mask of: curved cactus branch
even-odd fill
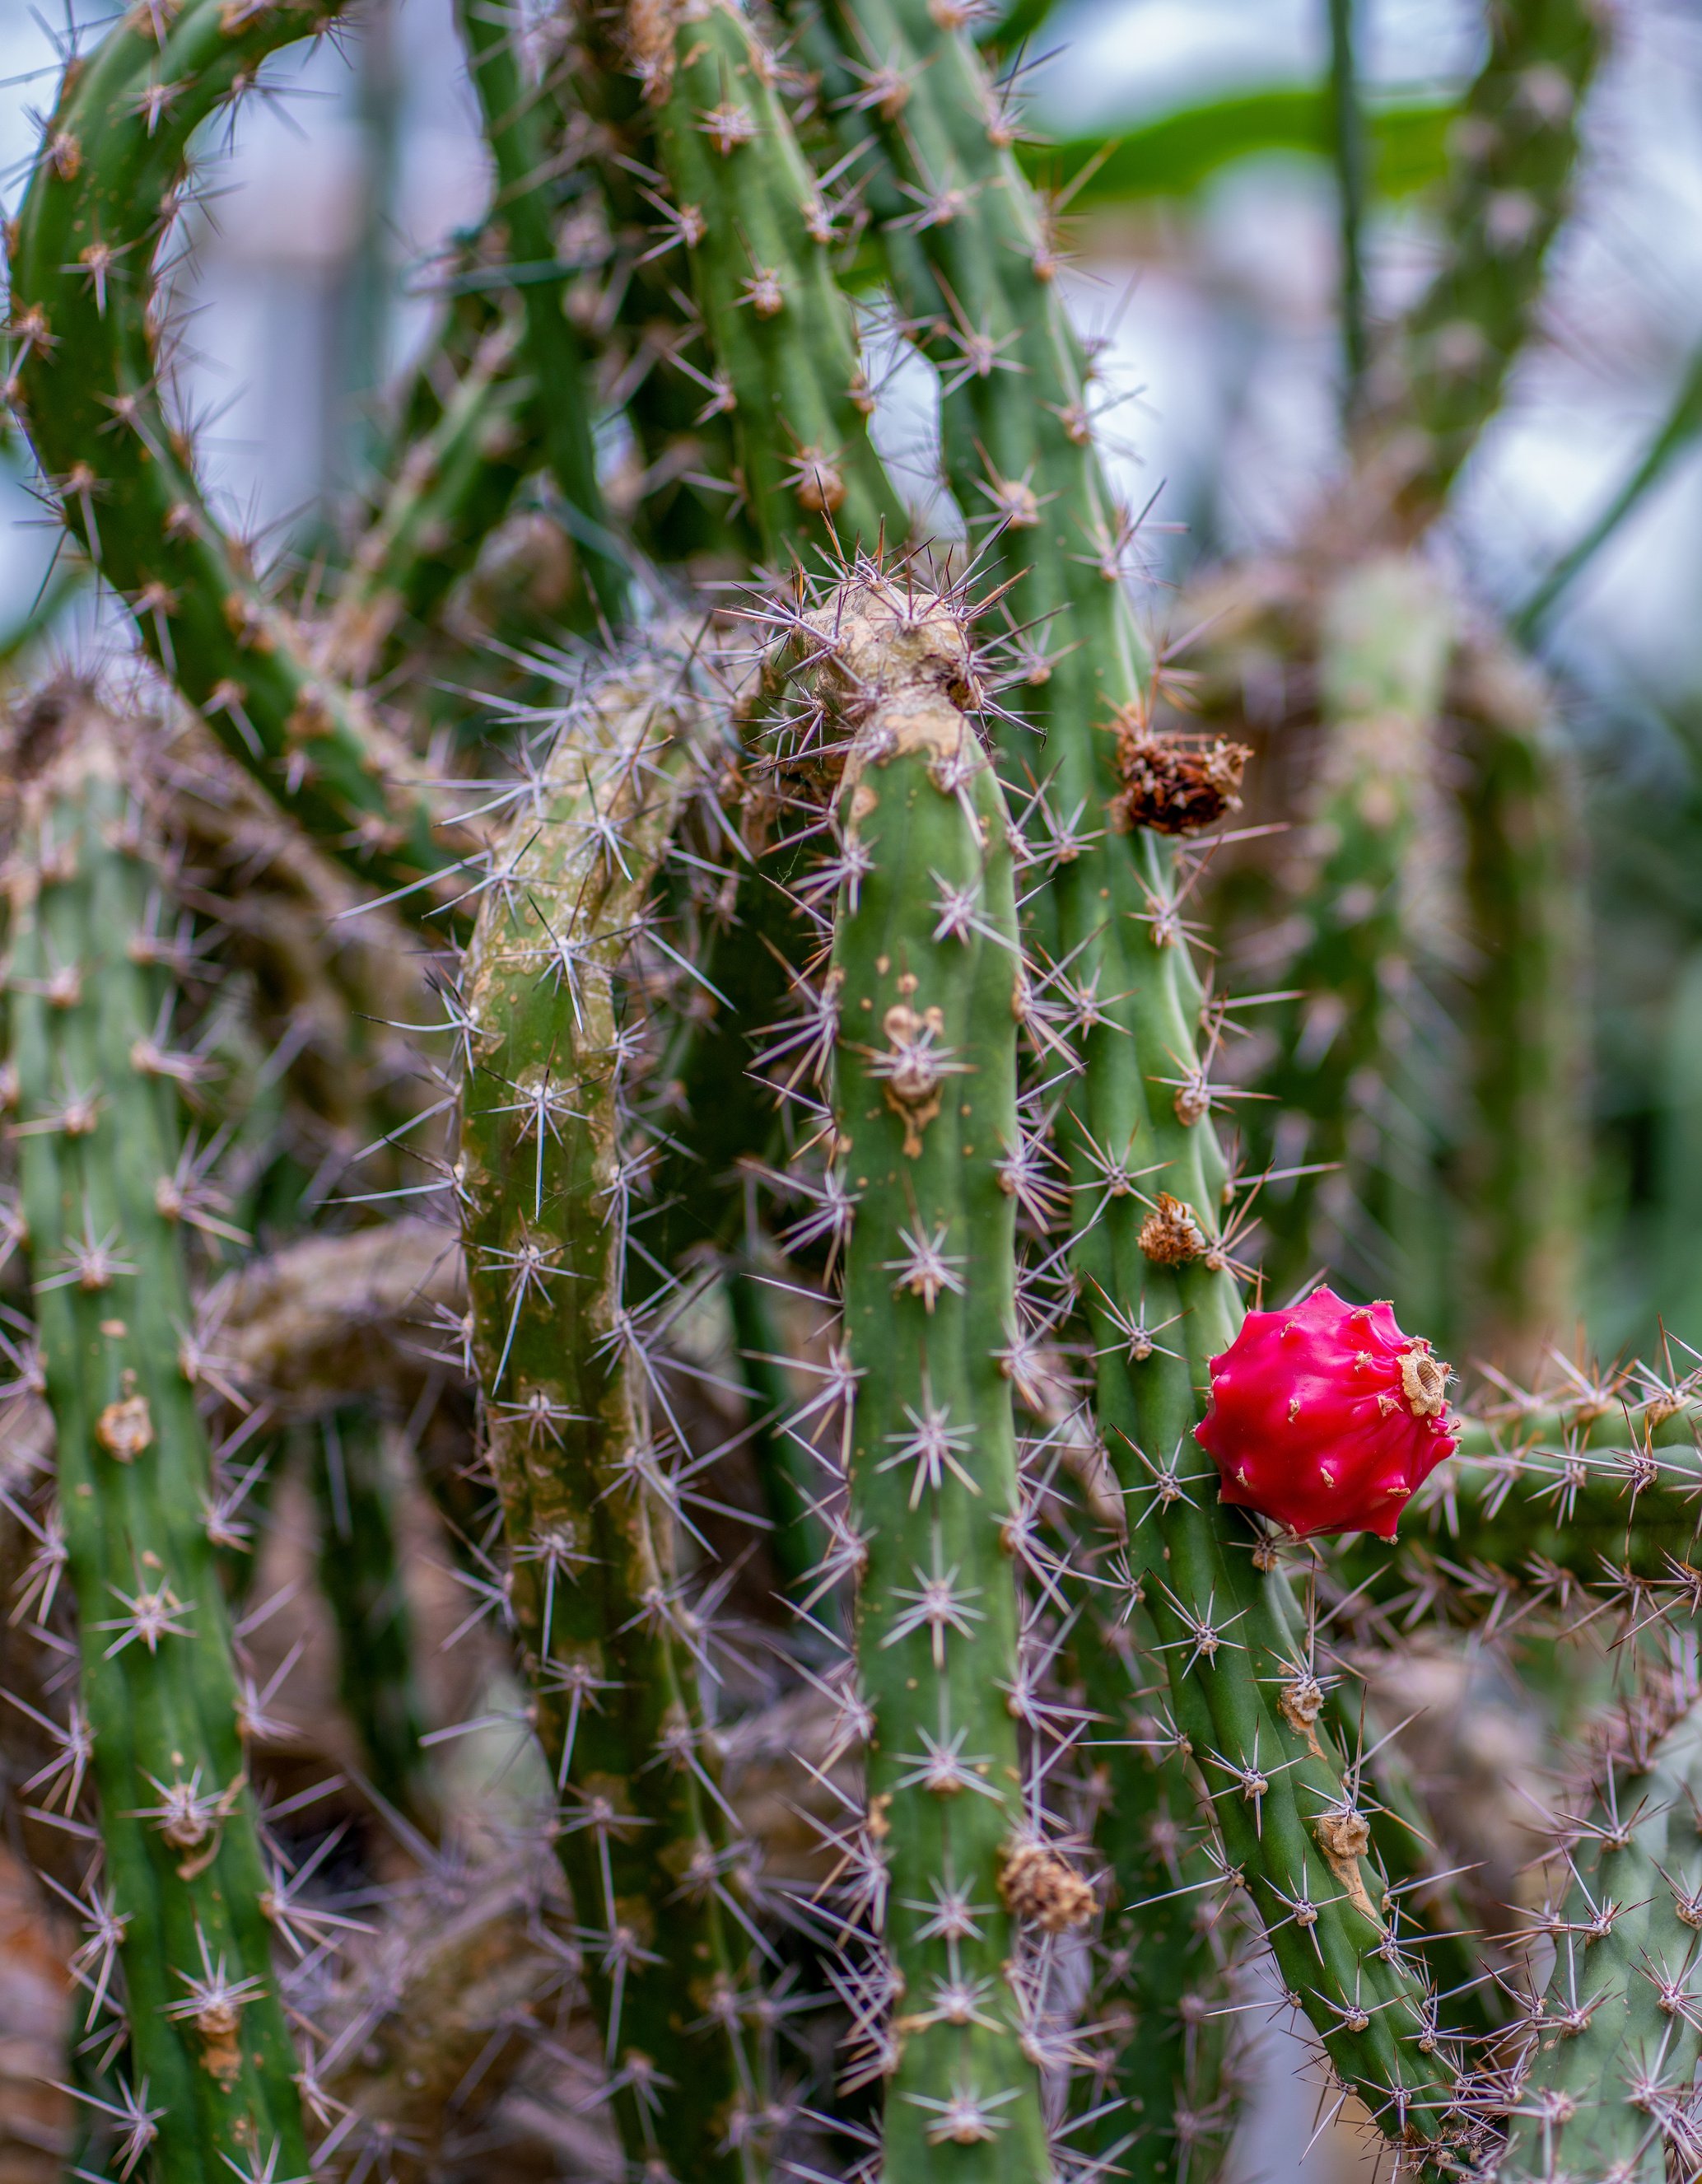
[[[242,95],[270,53],[326,28],[338,13],[337,0],[287,0],[260,11],[192,0],[170,17],[144,8],[119,20],[86,62],[69,71],[19,218],[11,258],[10,375],[6,384],[70,527],[100,573],[131,609],[142,644],[228,748],[309,830],[360,875],[431,909],[437,883],[458,861],[416,763],[348,691],[322,673],[205,503],[182,436],[169,421],[159,389],[165,366],[151,326],[152,258],[180,203],[188,139],[209,114]]]

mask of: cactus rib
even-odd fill
[[[849,549],[903,535],[908,521],[868,437],[871,401],[863,386],[853,311],[832,270],[834,215],[802,153],[775,84],[779,64],[729,0],[704,0],[704,4],[632,8],[627,23],[633,56],[655,110],[658,149],[673,199],[665,216],[687,252],[715,365],[710,404],[731,411],[741,466],[740,481],[770,554],[784,560],[836,537]]]
[[[1006,1535],[1021,1510],[1011,1387],[998,1362],[1015,1326],[1015,1201],[1000,1186],[1000,1161],[1016,1145],[1016,1001],[1022,984],[1007,815],[990,761],[951,693],[970,685],[971,655],[963,626],[946,602],[863,576],[828,598],[801,638],[817,655],[807,685],[848,743],[835,807],[837,838],[856,872],[840,893],[831,969],[838,1008],[835,1100],[843,1178],[855,1201],[844,1272],[844,1338],[856,1384],[848,1446],[850,1520],[867,1554],[856,1599],[858,1682],[872,1714],[867,1761],[868,1830],[885,1873],[885,1941],[893,1997],[881,2173],[889,2184],[932,2176],[1040,2181],[1051,2176],[1037,2071],[1024,2047],[1032,2006],[1018,1981],[1017,1914],[1036,1895],[1040,1867],[1067,1868],[1025,1828],[1016,1726],[1008,1697],[1016,1689],[1018,1600]],[[939,931],[948,903],[968,906],[946,938]]]
[[[140,950],[156,879],[126,780],[138,757],[86,693],[66,686],[36,700],[19,755],[17,841],[8,872],[13,936],[7,978],[11,1055],[19,1084],[18,1152],[46,1389],[58,1436],[59,1507],[81,1615],[81,1700],[92,1734],[106,1890],[118,1927],[135,2090],[158,2121],[137,2127],[161,2184],[201,2184],[307,2168],[294,2055],[272,1974],[267,1909],[273,1885],[259,1843],[243,1745],[245,1705],[209,1532],[210,1457],[182,1350],[195,1314],[170,1190],[180,1147],[174,1080],[156,1058],[164,974]]]

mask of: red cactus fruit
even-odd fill
[[[1218,1465],[1224,1502],[1253,1508],[1299,1536],[1364,1530],[1392,1540],[1406,1501],[1437,1464],[1457,1447],[1447,1412],[1446,1387],[1450,1368],[1432,1355],[1428,1342],[1403,1334],[1387,1301],[1354,1307],[1322,1287],[1293,1310],[1249,1312],[1230,1349],[1210,1361],[1212,1404],[1195,1437]]]

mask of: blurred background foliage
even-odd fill
[[[1555,681],[1581,794],[1588,895],[1589,1143],[1584,1301],[1589,1342],[1610,1353],[1702,1317],[1702,626],[1694,610],[1702,536],[1702,25],[1687,7],[1626,0],[1583,119],[1585,153],[1549,269],[1544,317],[1428,549],[1486,617],[1509,617]],[[1111,460],[1148,520],[1155,633],[1179,637],[1189,597],[1216,567],[1282,550],[1343,469],[1340,214],[1329,8],[1318,0],[1023,0],[989,35],[1030,71],[1036,138],[1024,151],[1031,174],[1080,220],[1071,292],[1078,319],[1098,344]],[[382,456],[382,389],[423,338],[459,233],[478,220],[488,182],[447,0],[381,0],[348,36],[289,63],[244,114],[183,269],[192,312],[182,372],[214,489],[262,554],[309,564]],[[1452,0],[1360,0],[1354,27],[1362,121],[1362,311],[1373,329],[1422,289],[1459,96],[1482,54],[1481,13]],[[8,442],[0,505],[0,661],[18,677],[101,650],[100,611],[36,504],[26,451]],[[15,195],[70,25],[98,11],[70,0],[67,17],[13,8],[0,19],[0,144]],[[905,454],[920,496],[931,464],[926,376],[904,366],[885,376],[877,438]],[[614,473],[625,451],[606,436],[600,460]]]

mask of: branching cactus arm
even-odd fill
[[[180,1147],[173,1056],[159,1044],[169,1000],[164,974],[147,956],[150,895],[157,885],[125,777],[138,755],[86,693],[68,687],[39,699],[14,754],[16,830],[8,874],[12,940],[7,976],[11,1058],[18,1079],[18,1149],[46,1390],[57,1429],[60,1513],[81,1618],[81,1690],[104,1852],[90,1901],[110,1912],[127,2013],[138,2139],[162,2184],[220,2184],[228,2176],[300,2175],[308,2168],[292,2048],[273,1978],[268,1909],[275,1889],[258,1835],[242,1739],[252,1696],[239,1683],[214,1549],[209,1449],[182,1358],[195,1317],[172,1190]],[[69,1802],[85,1762],[67,1747]],[[115,2000],[109,1958],[103,1993]]]
[[[12,256],[11,363],[8,386],[70,529],[104,578],[131,607],[142,642],[236,757],[321,841],[368,881],[408,891],[415,907],[431,907],[432,880],[454,861],[414,761],[348,692],[320,672],[287,619],[254,579],[243,549],[220,530],[160,398],[163,361],[149,323],[153,256],[176,209],[189,138],[198,124],[248,86],[270,52],[324,29],[338,12],[329,0],[297,0],[259,12],[196,0],[171,16],[142,9],[113,28],[86,64],[70,71],[19,216]]]
[[[674,1560],[679,1446],[647,1326],[628,1310],[623,1284],[632,1193],[631,1100],[642,1057],[641,1024],[628,1013],[622,967],[642,935],[648,894],[679,813],[698,784],[700,716],[687,663],[665,653],[596,684],[554,747],[534,810],[518,818],[498,878],[489,887],[463,980],[470,1069],[462,1118],[464,1236],[488,1461],[503,1502],[514,1614],[547,1762],[564,1801],[557,1841],[581,1928],[624,2142],[634,2163],[659,2162],[680,2178],[735,2179],[749,2171],[757,2099],[737,2002],[745,1949],[737,1849],[729,1845],[698,1678],[714,1672],[707,1635]]]

